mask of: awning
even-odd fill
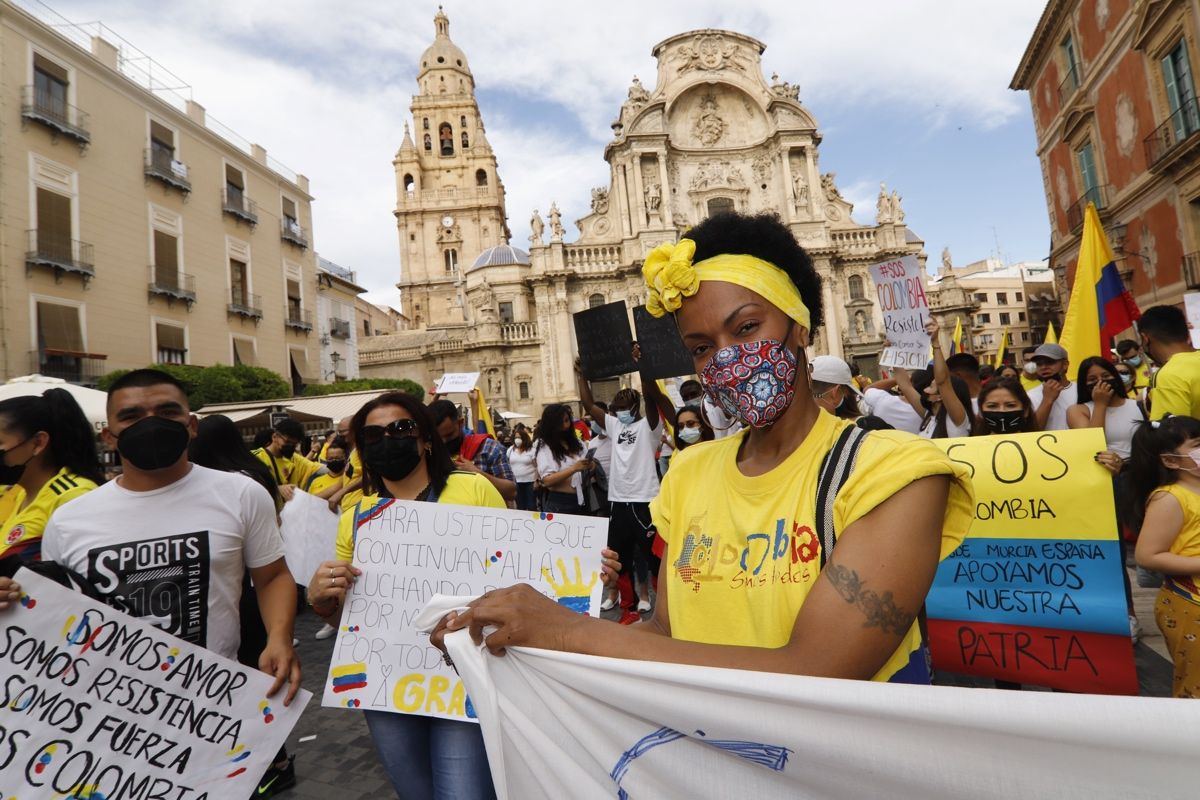
[[[310,370],[307,354],[306,350],[290,349],[290,355],[292,367],[301,378],[305,384],[317,383],[318,381]]]
[[[157,323],[156,328],[157,347],[160,349],[167,349],[181,351],[186,350],[184,329],[173,325]]]
[[[39,344],[44,349],[75,353],[81,353],[84,348],[78,308],[74,306],[43,302],[37,302]]]
[[[255,355],[253,343],[248,340],[238,338],[234,338],[233,342],[237,364],[252,366],[257,366],[257,360]]]

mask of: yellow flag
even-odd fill
[[[952,349],[955,354],[964,352],[963,339],[963,334],[961,318],[956,316],[956,324],[953,332],[952,343]]]
[[[1002,367],[1009,335],[1009,327],[1005,326],[997,354],[995,359],[994,366],[997,370]]]
[[[1076,368],[1087,358],[1101,355],[1101,323],[1096,288],[1102,268],[1113,260],[1113,255],[1101,225],[1094,205],[1090,203],[1086,210],[1079,254],[1069,303],[1059,344],[1068,352],[1070,368]]]
[[[1049,322],[1047,332],[1043,343],[1058,343],[1058,338],[1052,322]]]
[[[491,413],[481,390],[477,389],[475,405],[473,412],[477,422],[483,422],[485,430],[476,432],[485,432],[495,438],[495,431]]]

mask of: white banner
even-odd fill
[[[20,603],[0,613],[0,796],[20,798],[168,798],[186,800],[250,797],[312,695],[303,689],[288,708],[282,704],[286,686],[272,698],[265,698],[272,679],[23,569],[15,576],[22,589]]]
[[[446,645],[475,703],[499,800],[650,798],[820,798],[918,798],[928,800],[1043,798],[1090,800],[1191,796],[1195,785],[1195,731],[1200,723],[1200,702],[1183,700],[909,685],[803,677],[598,657],[514,647],[498,658],[475,646],[465,630],[447,635]],[[430,625],[468,598],[436,598],[420,621]]]
[[[890,344],[884,349],[879,362],[883,367],[902,367],[908,369],[925,369],[929,361],[930,338],[924,328],[929,316],[924,280],[920,266],[915,256],[908,256],[872,265],[869,271],[876,288],[880,308],[883,313],[885,337]]]
[[[327,501],[300,490],[295,490],[292,499],[285,504],[280,514],[280,530],[284,545],[286,562],[297,584],[307,586],[321,563],[334,558],[336,537],[339,521],[338,515],[330,510]]]
[[[464,393],[469,392],[476,387],[480,372],[471,373],[446,373],[439,381],[436,388],[437,394]]]
[[[1185,292],[1183,296],[1186,316],[1189,328],[1189,332],[1191,343],[1193,347],[1200,348],[1200,292]]]
[[[600,579],[601,552],[607,541],[607,519],[405,501],[382,501],[373,511],[364,511],[356,535],[353,564],[363,570],[347,597],[337,635],[323,699],[324,706],[409,713],[460,720],[474,719],[475,713],[457,674],[443,662],[442,655],[412,622],[434,594],[477,594],[524,582],[576,611],[597,615],[602,587]]]

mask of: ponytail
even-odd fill
[[[104,480],[92,426],[71,394],[62,388],[50,388],[43,395],[11,398],[0,402],[0,416],[4,417],[6,427],[16,431],[25,437],[31,437],[41,431],[46,432],[50,440],[49,450],[50,462],[57,469],[65,468],[100,485]]]
[[[1132,440],[1130,460],[1123,474],[1128,476],[1128,507],[1124,510],[1127,519],[1135,530],[1140,528],[1144,518],[1146,505],[1152,493],[1159,487],[1175,483],[1178,478],[1177,471],[1166,467],[1162,461],[1162,456],[1172,451],[1190,439],[1200,438],[1200,421],[1187,416],[1169,416],[1159,421],[1146,422],[1139,424]]]

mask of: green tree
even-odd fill
[[[392,390],[404,392],[422,400],[425,396],[425,391],[417,382],[407,379],[397,379],[370,378],[340,381],[331,384],[311,385],[305,387],[303,394],[307,396],[319,396],[337,393],[373,390]]]
[[[277,399],[291,396],[291,384],[279,375],[266,368],[241,365],[236,366],[218,365],[209,366],[156,364],[149,367],[168,373],[180,381],[189,397],[193,411],[207,405]],[[127,374],[131,370],[117,370],[100,377],[97,388],[106,392],[117,379]]]

